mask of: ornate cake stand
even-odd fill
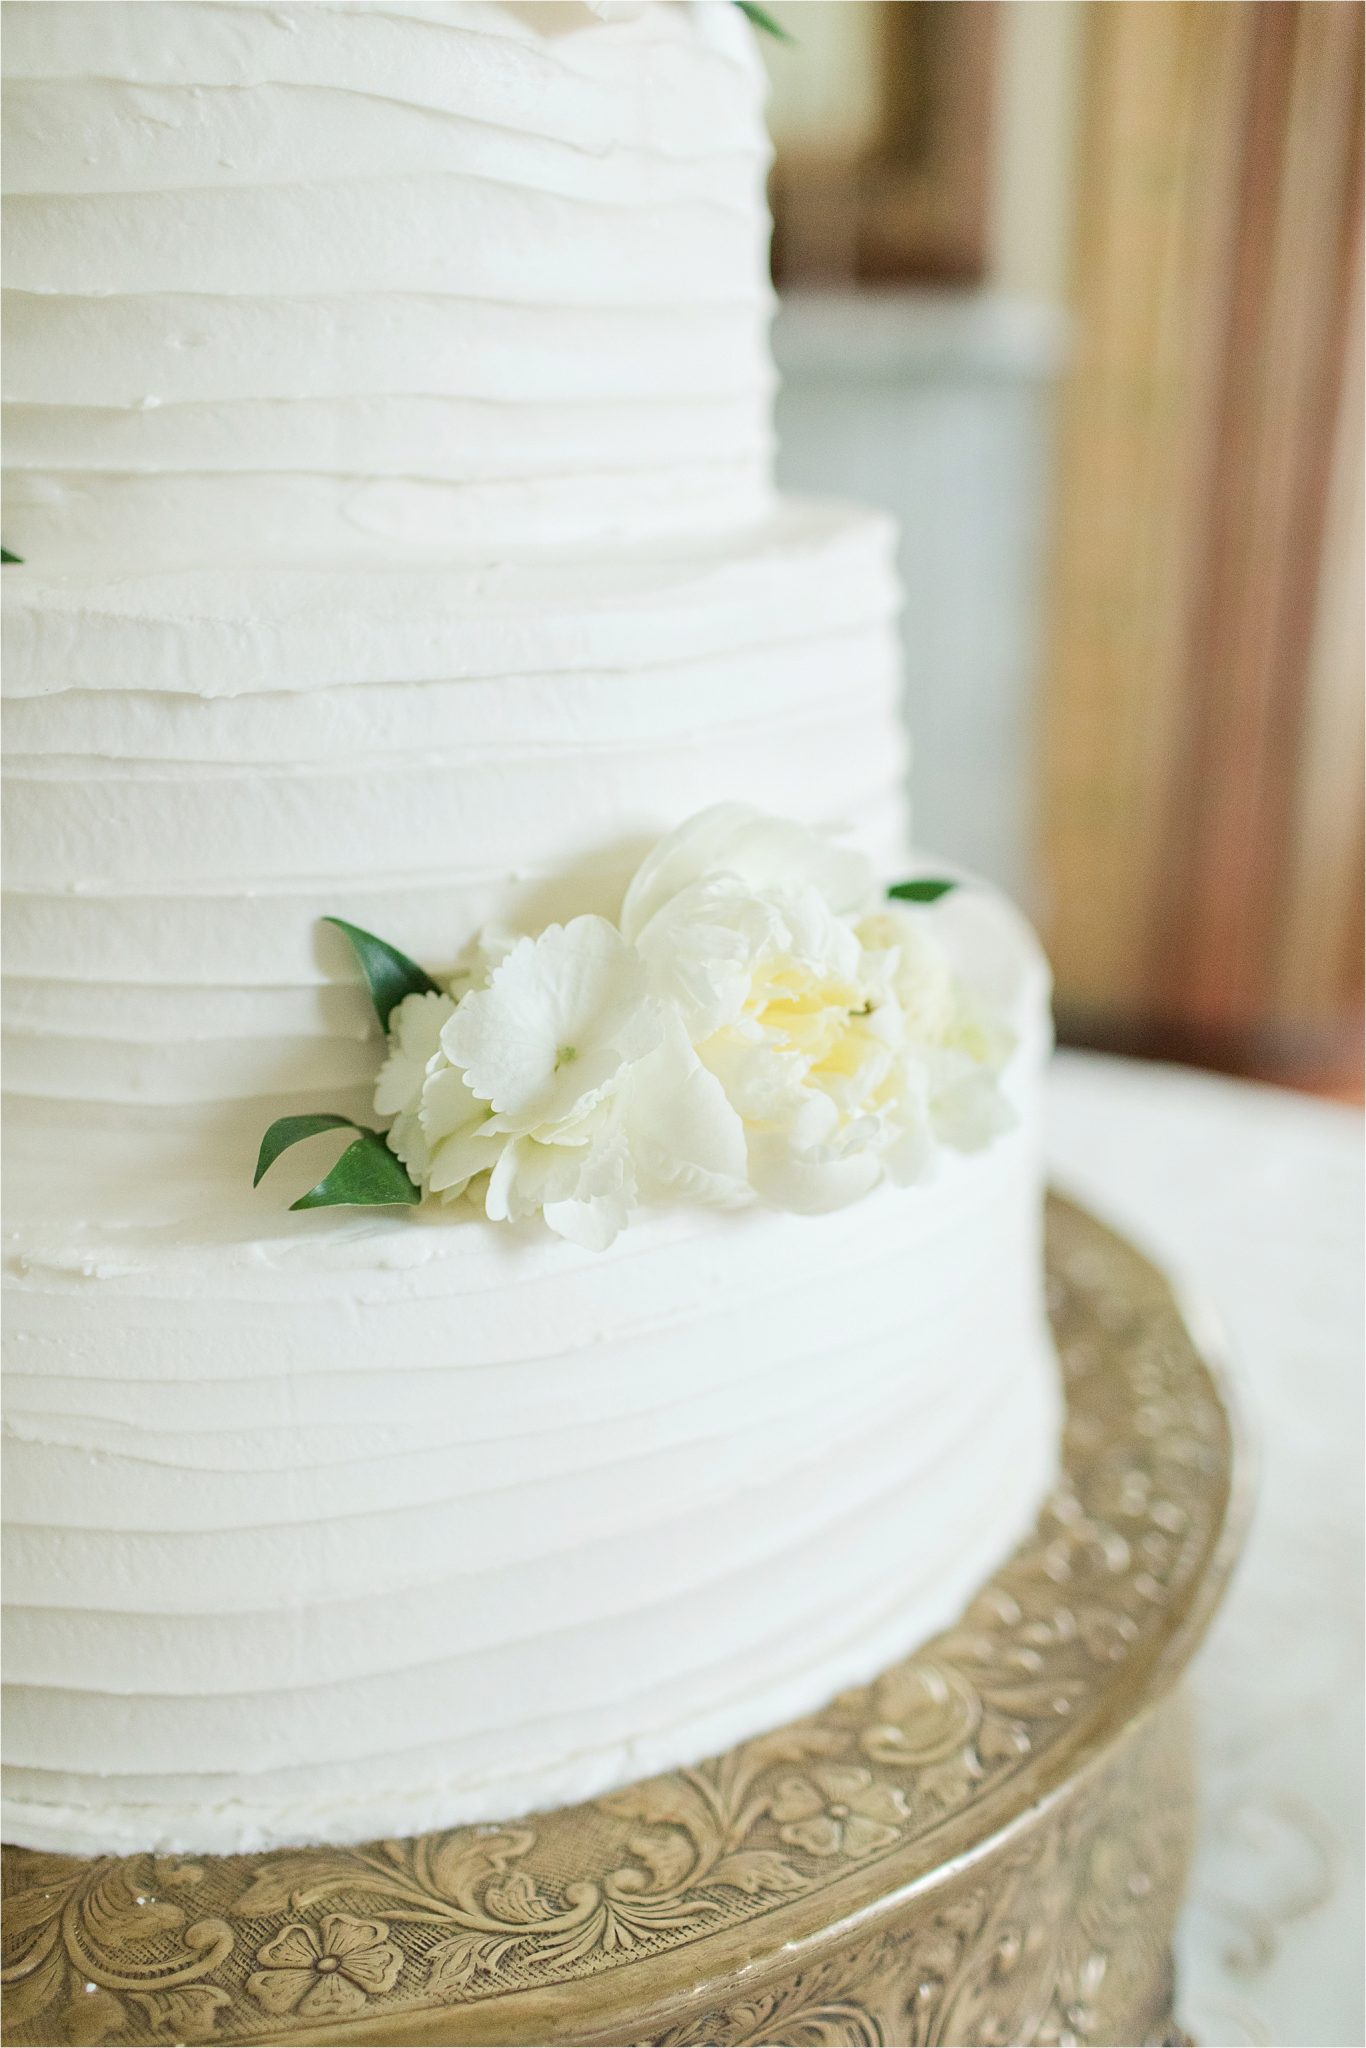
[[[1189,1732],[1175,1684],[1216,1602],[1237,1547],[1244,1508],[1227,1397],[1161,1273],[1080,1209],[1053,1197],[1047,1234],[1051,1308],[1068,1394],[1063,1478],[1029,1539],[944,1637],[819,1713],[706,1762],[571,1810],[360,1847],[193,1859],[147,1855],[87,1860],[5,1849],[4,2040],[16,2043],[1129,2043],[1175,2042],[1170,1953],[1193,1831]]]

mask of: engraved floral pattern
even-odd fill
[[[38,1853],[9,1852],[19,1881],[6,1889],[4,1901],[4,2024],[6,2037],[96,2045],[119,2035],[154,2041],[201,2041],[214,2033],[219,2011],[231,2002],[227,1990],[204,1981],[226,1961],[235,1943],[232,1931],[222,1917],[194,1917],[194,1904],[205,1874],[201,1865],[152,1855],[84,1860]]]
[[[821,1858],[838,1855],[860,1857],[894,1844],[909,1812],[904,1795],[895,1787],[876,1783],[871,1772],[861,1766],[816,1764],[807,1775],[784,1778],[772,1796],[770,1806],[781,1840]]]
[[[1137,1735],[1089,1791],[1072,1791],[1052,1824],[1001,1855],[990,1884],[971,1871],[932,1908],[795,1968],[781,1968],[730,2003],[700,2002],[682,2023],[655,2037],[673,2048],[698,2048],[719,2042],[788,2048],[929,2048],[929,2044],[1026,2042],[1061,2048],[1092,2041],[1166,2042],[1181,2039],[1172,2025],[1165,1947],[1173,1901],[1134,1881],[1158,1868],[1179,1875],[1182,1851],[1164,1837],[1165,1800],[1178,1780],[1183,1730],[1162,1714]]]
[[[1082,1213],[1055,1202],[1050,1209],[1051,1306],[1069,1396],[1064,1476],[1032,1536],[937,1642],[813,1716],[696,1766],[557,1814],[339,1850],[285,1851],[189,1864],[147,1856],[87,1861],[5,1851],[5,2038],[19,2043],[261,2039],[295,2040],[334,2022],[419,2016],[581,1982],[594,2039],[821,2042],[1069,2042],[1140,2037],[1122,2024],[1164,2038],[1167,1942],[1182,1878],[1190,1804],[1182,1743],[1167,1714],[1101,1778],[1077,1779],[1075,1730],[1095,1730],[1122,1675],[1114,1742],[1137,1700],[1160,1692],[1182,1663],[1230,1558],[1231,1450],[1225,1413],[1159,1275]],[[799,1900],[809,1930],[823,1886],[856,1881],[870,1909],[907,1870],[934,1871],[980,1839],[984,1814],[1018,1816],[1038,1812],[966,1891],[935,1880],[888,1935],[815,1969],[786,1954],[784,1907]],[[780,1974],[732,2004],[708,1999],[713,1938],[734,1930]],[[673,2013],[631,2014],[630,1963],[679,1952]],[[1042,1795],[1059,1784],[1069,1797],[1051,1808]],[[480,2037],[473,2013],[455,2031]]]
[[[256,1953],[260,1967],[247,1981],[247,1991],[267,2011],[276,2016],[297,2012],[301,2018],[312,2020],[348,2018],[362,2009],[369,1997],[392,1989],[404,1962],[401,1951],[387,1939],[387,1924],[332,1912],[323,1916],[316,1930],[302,1922],[292,1922]]]

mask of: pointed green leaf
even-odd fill
[[[904,882],[888,887],[888,898],[915,903],[928,904],[939,900],[958,886],[957,882],[951,879],[928,878]]]
[[[416,993],[440,993],[439,984],[410,958],[386,942],[338,917],[329,917],[324,920],[343,933],[351,945],[366,981],[381,1027],[387,1032],[391,1013],[407,996]]]
[[[415,1205],[421,1200],[421,1192],[379,1132],[362,1129],[328,1174],[310,1190],[290,1205],[292,1210],[308,1210],[332,1206],[362,1206]]]
[[[770,13],[755,0],[736,0],[737,6],[755,28],[781,42],[795,46],[797,39],[778,23]]]
[[[344,1128],[356,1133],[331,1170],[321,1181],[291,1205],[294,1210],[344,1205],[359,1206],[414,1205],[421,1199],[420,1191],[386,1143],[384,1135],[339,1114],[315,1113],[278,1118],[263,1138],[253,1185],[257,1184],[282,1153],[292,1146],[324,1131]]]
[[[12,564],[21,565],[24,559],[6,548],[0,547],[0,564]]]
[[[285,1150],[310,1137],[334,1128],[359,1129],[353,1119],[337,1114],[320,1113],[288,1116],[277,1119],[269,1128],[262,1140],[252,1186],[258,1185],[264,1175]]]

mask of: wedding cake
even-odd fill
[[[1039,1088],[1048,1039],[1046,970],[1016,914],[971,882],[948,891],[906,842],[892,532],[883,518],[773,492],[762,69],[747,20],[728,0],[597,7],[418,0],[39,0],[5,7],[6,785],[5,1838],[42,1849],[221,1851],[404,1833],[587,1797],[808,1710],[945,1626],[1031,1525],[1056,1463],[1059,1399],[1042,1306]]]

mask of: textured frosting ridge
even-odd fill
[[[784,815],[859,826],[872,851],[892,860],[901,842],[905,748],[899,732],[891,535],[879,519],[790,505],[738,540],[674,542],[602,557],[431,570],[168,572],[109,580],[44,578],[35,567],[6,570],[6,1085],[14,1095],[102,1105],[218,1102],[363,1083],[378,1066],[373,1018],[338,935],[318,929],[322,914],[342,914],[440,968],[489,917],[539,922],[589,909],[614,914],[636,859],[658,833],[718,797],[743,797]]]
[[[607,23],[581,5],[22,0],[6,7],[5,543],[26,559],[5,571],[5,1838],[52,1849],[221,1848],[399,1832],[584,1796],[809,1708],[944,1625],[1030,1522],[1055,1462],[1058,1396],[1041,1301],[1038,1095],[1047,1035],[1047,970],[1021,921],[985,891],[963,890],[934,911],[959,972],[1004,1009],[1018,1042],[1003,1080],[1019,1124],[985,1151],[831,1216],[653,1209],[607,1254],[461,1212],[291,1214],[250,1172],[263,1127],[284,1107],[370,1111],[380,1041],[332,912],[381,933],[439,972],[486,920],[532,929],[588,909],[613,915],[643,849],[699,808],[728,799],[851,831],[889,879],[908,862],[892,531],[880,517],[772,496],[761,68],[730,0],[661,1]]]

